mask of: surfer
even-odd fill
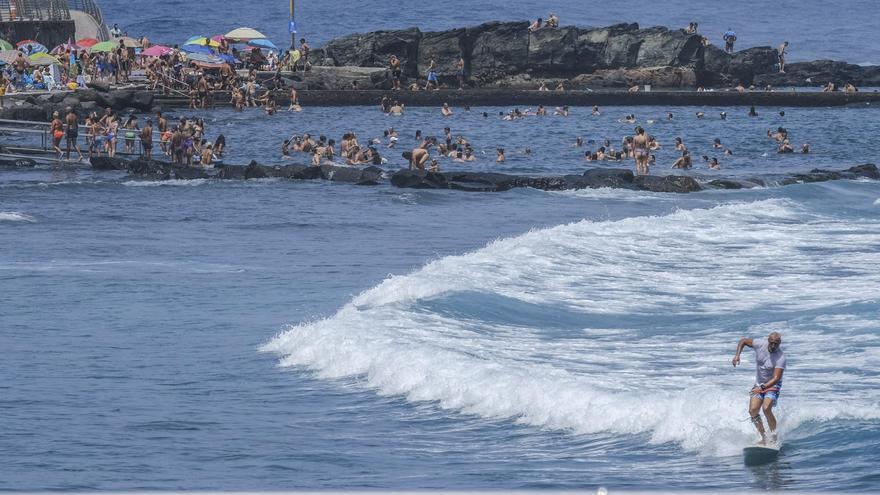
[[[781,348],[781,335],[777,332],[772,332],[765,338],[754,339],[746,338],[740,339],[732,363],[735,368],[740,362],[740,355],[745,345],[755,349],[757,370],[755,384],[750,392],[749,414],[761,437],[757,445],[767,445],[768,439],[759,413],[763,410],[770,430],[770,441],[776,443],[777,422],[772,410],[778,399],[782,383],[782,377],[786,364],[786,359]]]

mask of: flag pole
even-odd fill
[[[290,22],[291,30],[290,28],[291,40],[291,47],[290,45],[291,50],[295,49],[295,40],[296,36],[295,27],[295,0],[290,0],[289,4],[290,14]]]

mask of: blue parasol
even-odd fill
[[[210,55],[214,54],[213,50],[210,47],[202,45],[186,44],[181,47],[181,50],[186,53],[190,53]]]
[[[275,50],[279,49],[270,40],[266,39],[253,39],[248,42],[247,45],[253,47]]]

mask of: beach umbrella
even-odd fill
[[[211,37],[211,40],[217,42],[218,44],[223,42],[226,38],[224,35],[216,35]]]
[[[84,38],[76,41],[76,45],[82,48],[89,48],[100,42],[96,39],[92,38]]]
[[[52,56],[48,54],[44,53],[35,53],[29,57],[30,63],[34,65],[41,65],[45,66],[52,65],[56,65],[60,64],[59,60]]]
[[[48,53],[48,48],[36,41],[32,40],[23,40],[16,44],[16,47],[20,49],[27,49],[28,46],[30,46],[30,53]]]
[[[140,55],[148,57],[160,57],[173,52],[171,48],[164,46],[158,45],[154,45],[142,51]]]
[[[248,41],[247,45],[253,47],[275,50],[279,49],[269,40],[267,39],[255,39]]]
[[[203,36],[194,36],[185,42],[186,45],[192,44],[193,45],[198,45],[214,47],[219,47],[220,43],[211,39],[209,39]]]
[[[114,44],[118,45],[120,40],[126,48],[140,48],[142,45],[140,41],[130,37],[121,37],[114,40]]]
[[[117,48],[118,44],[112,41],[105,41],[96,44],[91,47],[89,51],[93,53],[106,52],[111,52]]]
[[[212,55],[214,52],[210,47],[202,45],[190,44],[186,44],[181,47],[181,50],[186,53],[195,53],[208,55]]]
[[[56,55],[63,54],[69,50],[72,52],[81,49],[77,46],[69,43],[64,43],[57,46],[49,53]]]
[[[0,50],[0,61],[3,61],[5,63],[13,63],[21,52],[17,50]]]
[[[210,64],[222,64],[225,62],[218,56],[211,54],[193,53],[189,53],[185,55],[189,61],[205,63]]]
[[[234,65],[238,63],[240,63],[241,62],[231,55],[225,54],[219,54],[218,57],[223,60],[223,61]]]
[[[15,47],[10,43],[6,40],[0,39],[0,50],[14,50]]]
[[[231,39],[242,41],[246,41],[256,39],[263,39],[267,37],[253,28],[244,27],[240,27],[231,31],[225,35],[226,38]]]

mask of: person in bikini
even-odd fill
[[[647,175],[649,172],[649,154],[648,150],[649,146],[649,140],[643,128],[639,126],[634,129],[636,133],[632,139],[633,152],[636,163],[637,175]]]
[[[778,401],[782,384],[782,378],[786,365],[786,358],[781,348],[782,338],[778,332],[772,332],[765,338],[742,338],[738,343],[732,363],[735,368],[740,362],[740,355],[744,347],[748,346],[755,350],[757,372],[754,386],[751,388],[750,395],[749,413],[752,421],[761,437],[758,445],[765,445],[769,442],[773,443],[777,442],[777,421],[772,410]],[[770,433],[769,439],[760,416],[762,410],[769,426]]]

